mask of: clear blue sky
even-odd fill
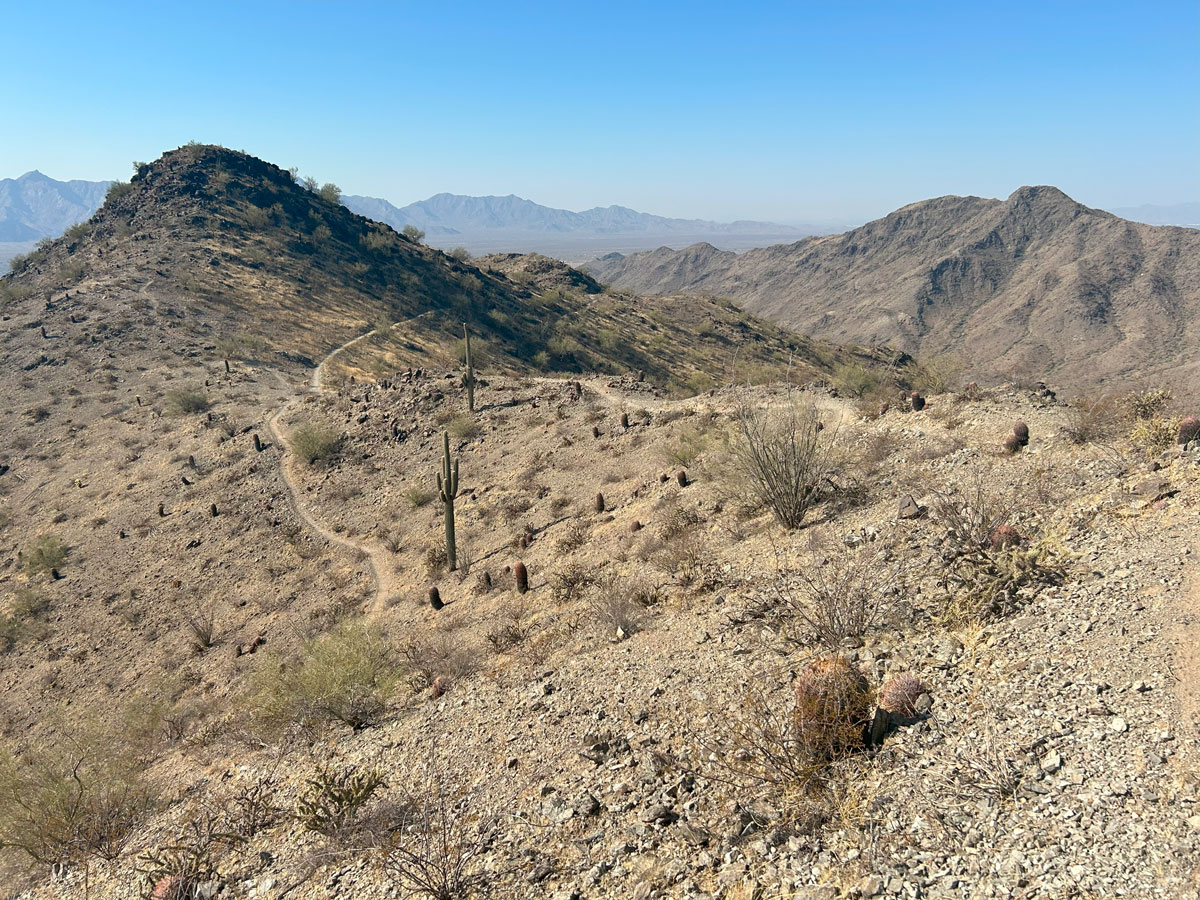
[[[518,194],[539,202],[574,209],[617,203],[672,216],[857,222],[919,199],[948,193],[1005,196],[1021,184],[1055,184],[1085,204],[1101,207],[1200,200],[1200,4],[1193,0],[1101,2],[834,2],[806,3],[521,2],[251,3],[12,3],[5,10],[0,76],[6,88],[0,115],[0,178],[36,168],[59,179],[128,177],[132,159],[148,160],[191,139],[239,148],[356,193],[385,197],[400,206],[436,192]]]

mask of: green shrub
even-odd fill
[[[310,422],[299,425],[293,430],[288,442],[291,451],[310,465],[330,458],[336,454],[341,442],[341,434],[329,424],[320,422]]]
[[[178,415],[194,414],[207,411],[211,407],[211,402],[203,389],[197,386],[186,386],[168,392],[166,396],[167,409],[171,414]]]
[[[25,558],[25,567],[31,573],[48,573],[64,564],[70,550],[58,537],[51,535],[42,535],[35,542],[32,548]]]
[[[362,623],[343,623],[329,633],[309,642],[298,660],[280,667],[263,666],[258,671],[251,707],[261,722],[271,730],[279,730],[293,724],[308,728],[338,721],[357,729],[379,723],[396,682],[396,672],[391,653],[377,629]]]
[[[424,231],[410,224],[404,226],[401,232],[406,238],[415,243],[419,243],[423,241],[426,235]]]
[[[105,198],[105,203],[114,202],[126,196],[133,191],[134,187],[130,182],[114,181],[107,190]]]
[[[472,254],[465,248],[460,246],[454,248],[449,252],[449,256],[460,262],[469,262],[472,258]]]
[[[323,199],[331,203],[340,203],[342,191],[335,183],[324,183],[319,190],[319,196]]]

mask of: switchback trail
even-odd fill
[[[306,525],[329,543],[350,549],[355,555],[365,557],[370,567],[374,594],[368,614],[373,616],[382,610],[387,598],[393,593],[394,579],[388,563],[389,552],[374,542],[357,541],[337,533],[322,523],[304,507],[294,470],[295,461],[287,446],[280,425],[281,419],[308,396],[323,392],[326,367],[336,356],[375,333],[374,328],[349,340],[331,351],[316,366],[305,390],[290,399],[273,414],[266,424],[272,442],[280,447],[280,472],[291,504],[297,515]],[[428,315],[431,310],[390,325],[392,329]],[[281,375],[275,376],[285,382]]]

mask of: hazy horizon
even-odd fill
[[[885,4],[800,8],[760,2],[736,10],[711,4],[449,5],[434,7],[365,4],[350,12],[316,4],[248,6],[216,2],[202,15],[168,7],[151,17],[136,5],[64,4],[50,29],[40,7],[12,8],[0,75],[15,86],[37,73],[37,89],[10,92],[0,156],[0,176],[38,170],[64,180],[129,177],[131,159],[149,160],[190,140],[225,144],[340,186],[345,193],[384,198],[398,206],[442,192],[474,196],[515,194],[546,206],[575,210],[615,205],[677,218],[820,223],[862,222],[919,199],[950,194],[1004,197],[1023,184],[1053,184],[1086,205],[1103,208],[1175,203],[1200,197],[1198,90],[1200,8],[1175,0],[1136,9],[1120,3],[1015,4],[996,8],[933,2],[914,11]]]

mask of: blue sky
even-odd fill
[[[58,179],[128,177],[132,159],[148,160],[191,139],[239,148],[356,193],[384,197],[400,205],[439,192],[517,194],[545,204],[575,209],[618,203],[662,215],[856,223],[922,198],[953,193],[1003,197],[1022,184],[1055,184],[1082,202],[1101,207],[1200,200],[1200,3],[1188,2],[1043,2],[603,3],[393,3],[20,3],[6,7],[0,78],[7,87],[0,115],[0,178],[36,168]]]

